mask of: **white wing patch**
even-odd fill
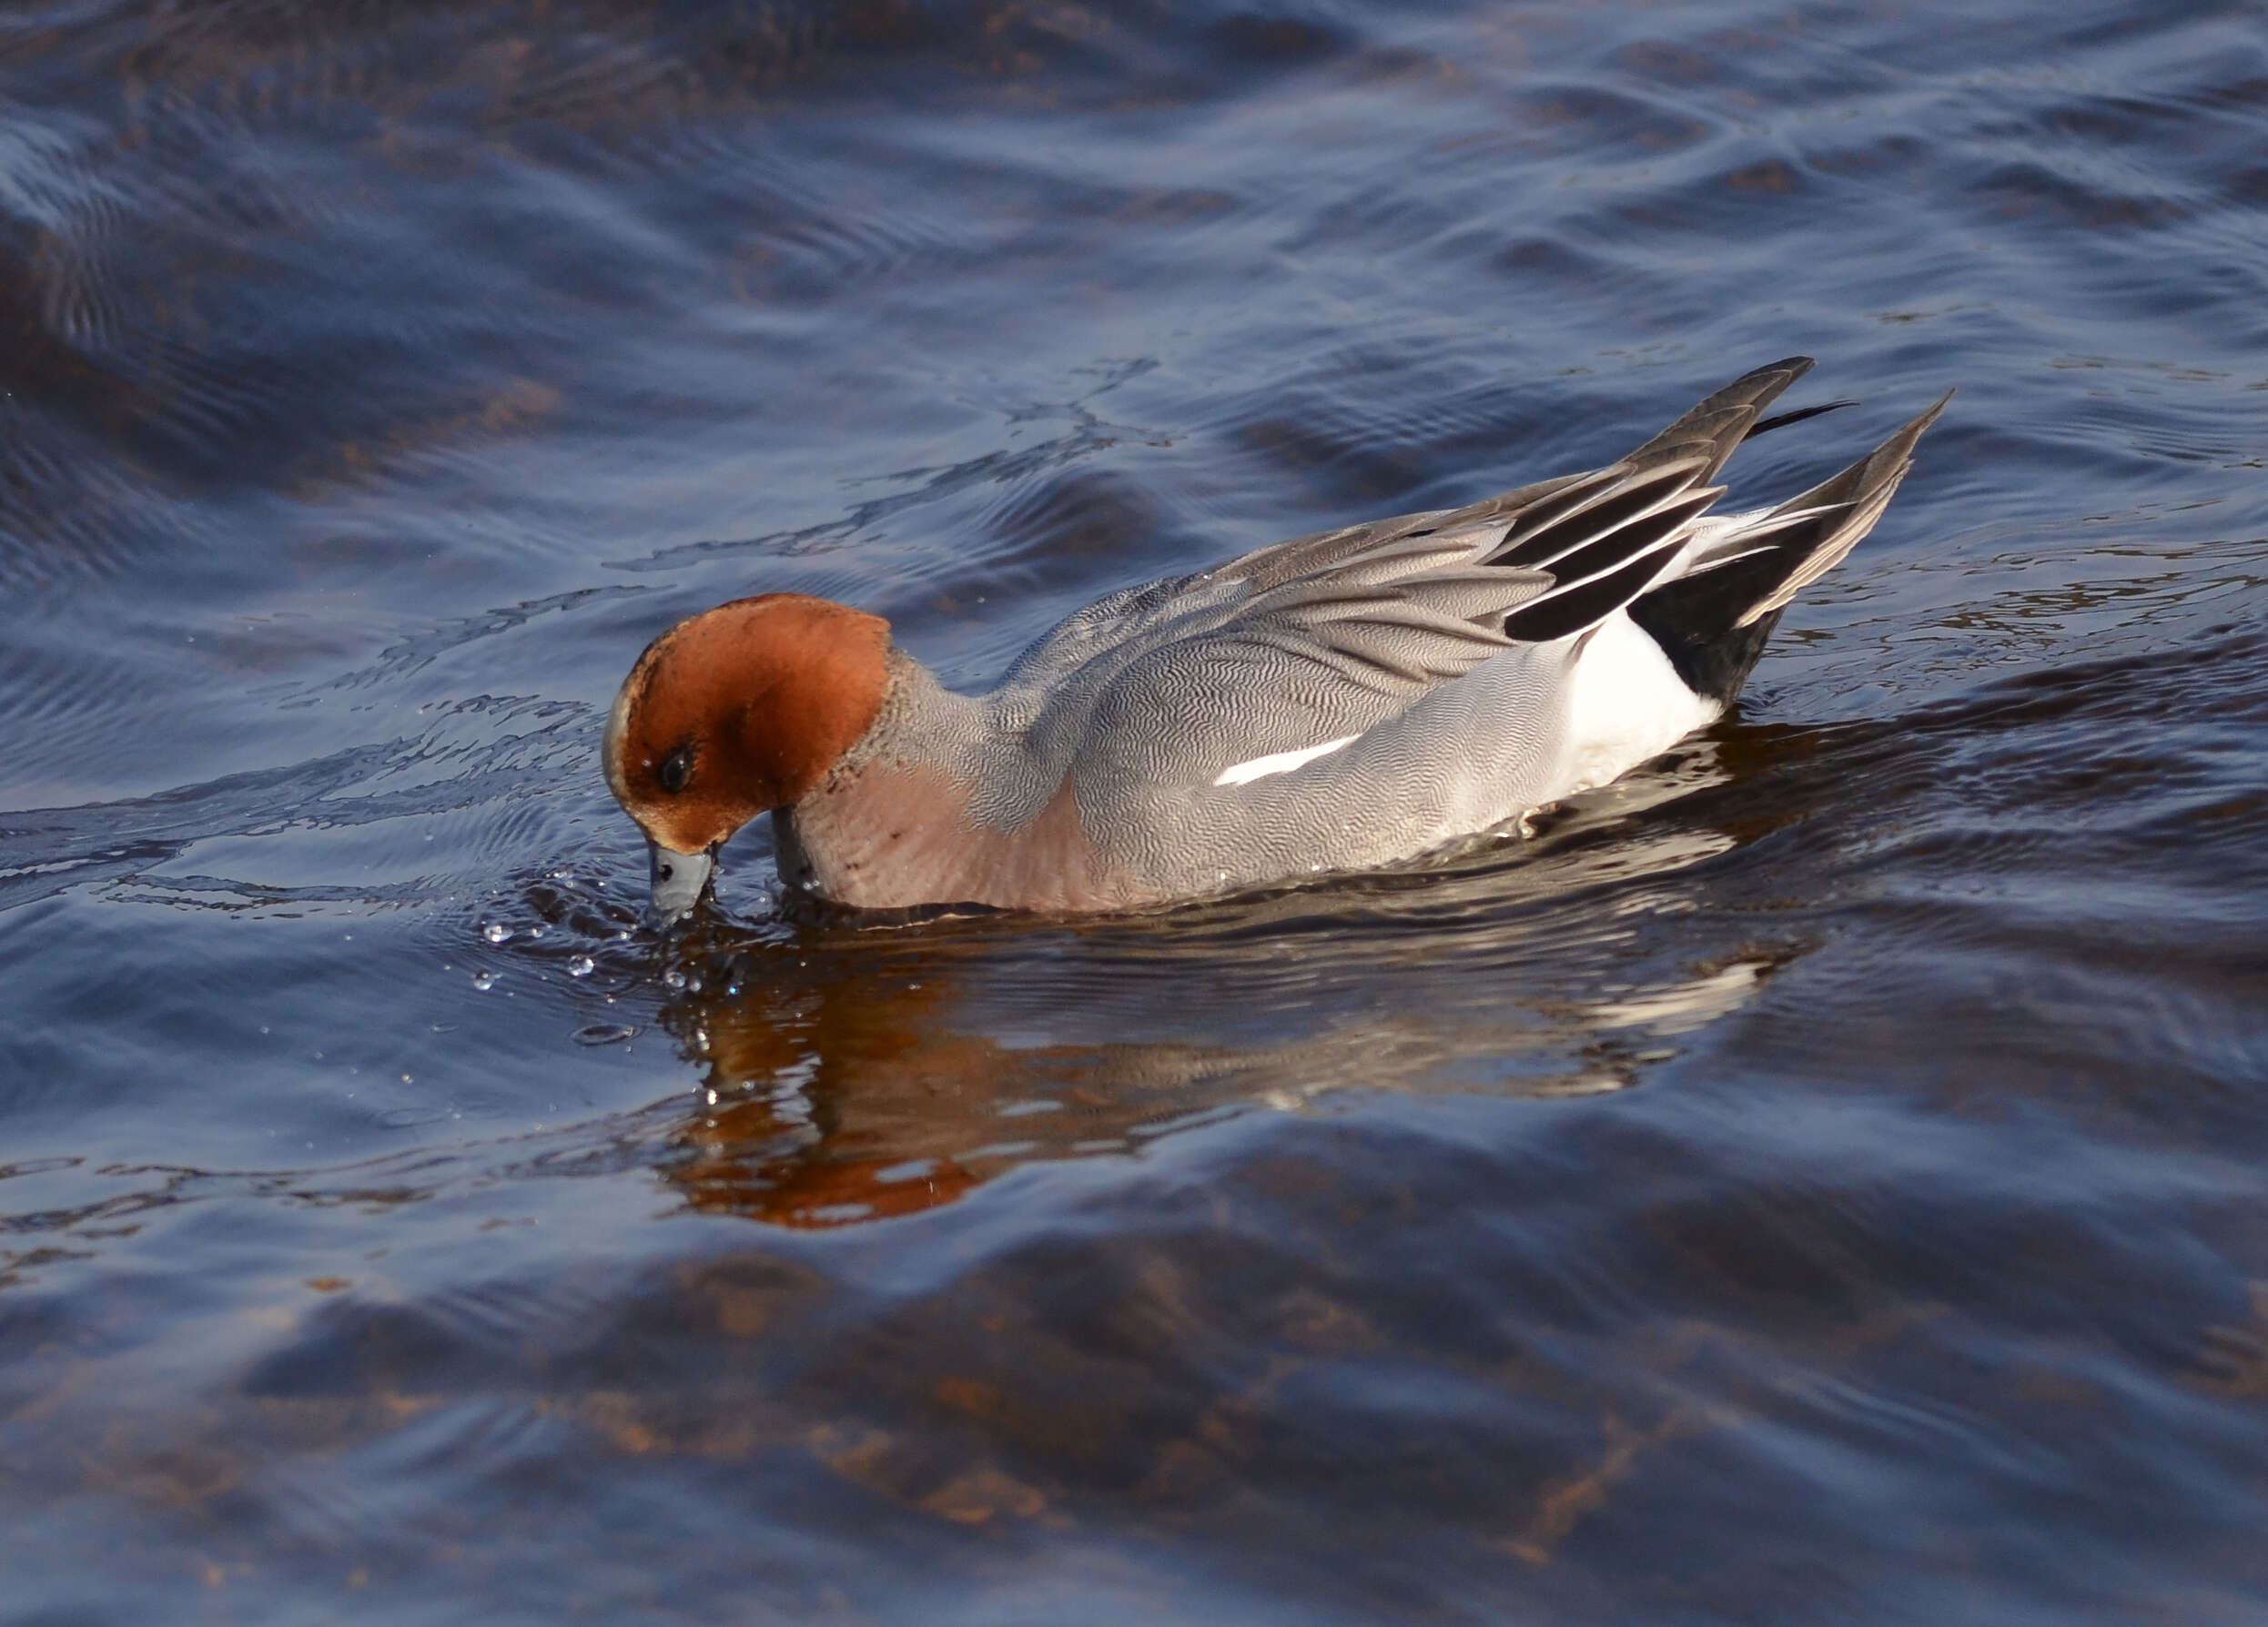
[[[1266,755],[1235,764],[1222,770],[1212,783],[1217,786],[1248,783],[1264,777],[1291,772],[1316,759],[1340,750],[1359,738],[1358,733],[1309,747]]]

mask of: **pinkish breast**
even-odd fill
[[[862,908],[903,908],[929,904],[973,903],[1003,908],[1050,911],[1089,911],[1125,907],[1149,900],[1137,879],[1099,855],[1084,831],[1071,783],[1068,778],[1039,814],[1022,826],[1004,831],[968,819],[969,789],[934,769],[876,766],[822,787],[801,801],[779,821],[782,877],[843,904]]]

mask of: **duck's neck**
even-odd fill
[[[1093,909],[1121,901],[1122,888],[1085,837],[1070,783],[1043,783],[1017,740],[997,728],[984,702],[947,692],[922,666],[893,649],[888,692],[873,726],[811,793],[775,816],[775,846],[782,879],[787,884],[856,908],[891,908],[957,902],[1028,909]]]

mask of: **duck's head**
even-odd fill
[[[882,619],[825,601],[795,594],[774,594],[729,602],[682,621],[650,643],[629,673],[613,704],[603,743],[604,771],[614,795],[648,836],[653,862],[651,923],[664,925],[690,911],[711,879],[718,848],[744,824],[760,814],[795,803],[815,787],[869,728],[880,710],[887,682],[888,625]]]

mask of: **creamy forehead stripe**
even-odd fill
[[[628,805],[629,793],[622,758],[626,737],[627,719],[633,697],[633,684],[638,675],[634,668],[618,692],[611,709],[602,741],[602,762],[606,779],[616,798]]]
[[[1313,746],[1261,756],[1225,768],[1212,783],[1217,786],[1246,783],[1266,776],[1291,772],[1310,762],[1342,748],[1361,736],[1351,735]]]

